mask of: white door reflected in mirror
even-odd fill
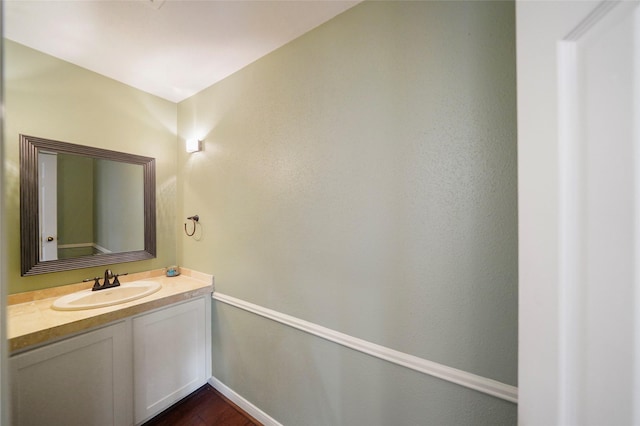
[[[39,249],[41,261],[58,260],[57,227],[57,154],[51,153],[40,152],[38,156],[39,168],[38,185],[39,183],[40,237],[40,245]]]

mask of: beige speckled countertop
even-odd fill
[[[181,275],[174,277],[166,277],[161,270],[132,274],[120,277],[121,283],[147,279],[161,282],[162,289],[148,296],[122,304],[99,308],[74,311],[57,311],[50,308],[57,297],[92,287],[92,282],[75,284],[36,291],[9,295],[7,316],[9,347],[10,352],[22,351],[26,348],[62,338],[85,330],[157,308],[213,292],[213,276],[182,268]]]

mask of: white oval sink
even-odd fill
[[[121,286],[95,291],[89,289],[66,295],[55,300],[52,305],[52,309],[59,310],[79,310],[90,309],[114,305],[127,302],[141,298],[157,292],[161,287],[161,283],[154,281],[137,281],[119,285]]]

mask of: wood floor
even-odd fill
[[[208,384],[202,387],[173,406],[144,424],[143,426],[259,426],[262,425],[228,400]]]

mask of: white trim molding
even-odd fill
[[[210,385],[227,398],[264,426],[282,426],[281,424],[240,395],[216,378],[212,376],[208,381]]]
[[[510,385],[418,357],[361,339],[273,310],[236,298],[214,291],[212,298],[218,301],[264,317],[343,346],[413,370],[493,396],[517,404],[518,396],[518,388]]]
[[[581,305],[575,301],[582,300],[580,287],[584,285],[584,278],[581,273],[581,263],[583,254],[583,220],[584,216],[581,212],[584,201],[582,183],[584,179],[582,165],[583,153],[581,149],[582,140],[579,133],[579,117],[580,105],[578,99],[579,86],[577,49],[574,41],[565,40],[557,43],[558,87],[557,91],[558,103],[558,221],[559,225],[558,232],[559,242],[558,247],[559,271],[558,301],[559,305],[558,314],[558,395],[560,424],[576,424],[579,390],[578,386],[581,366],[574,360],[578,359],[582,337],[580,324],[582,316]],[[571,32],[573,38],[580,34],[585,26],[581,25]]]

